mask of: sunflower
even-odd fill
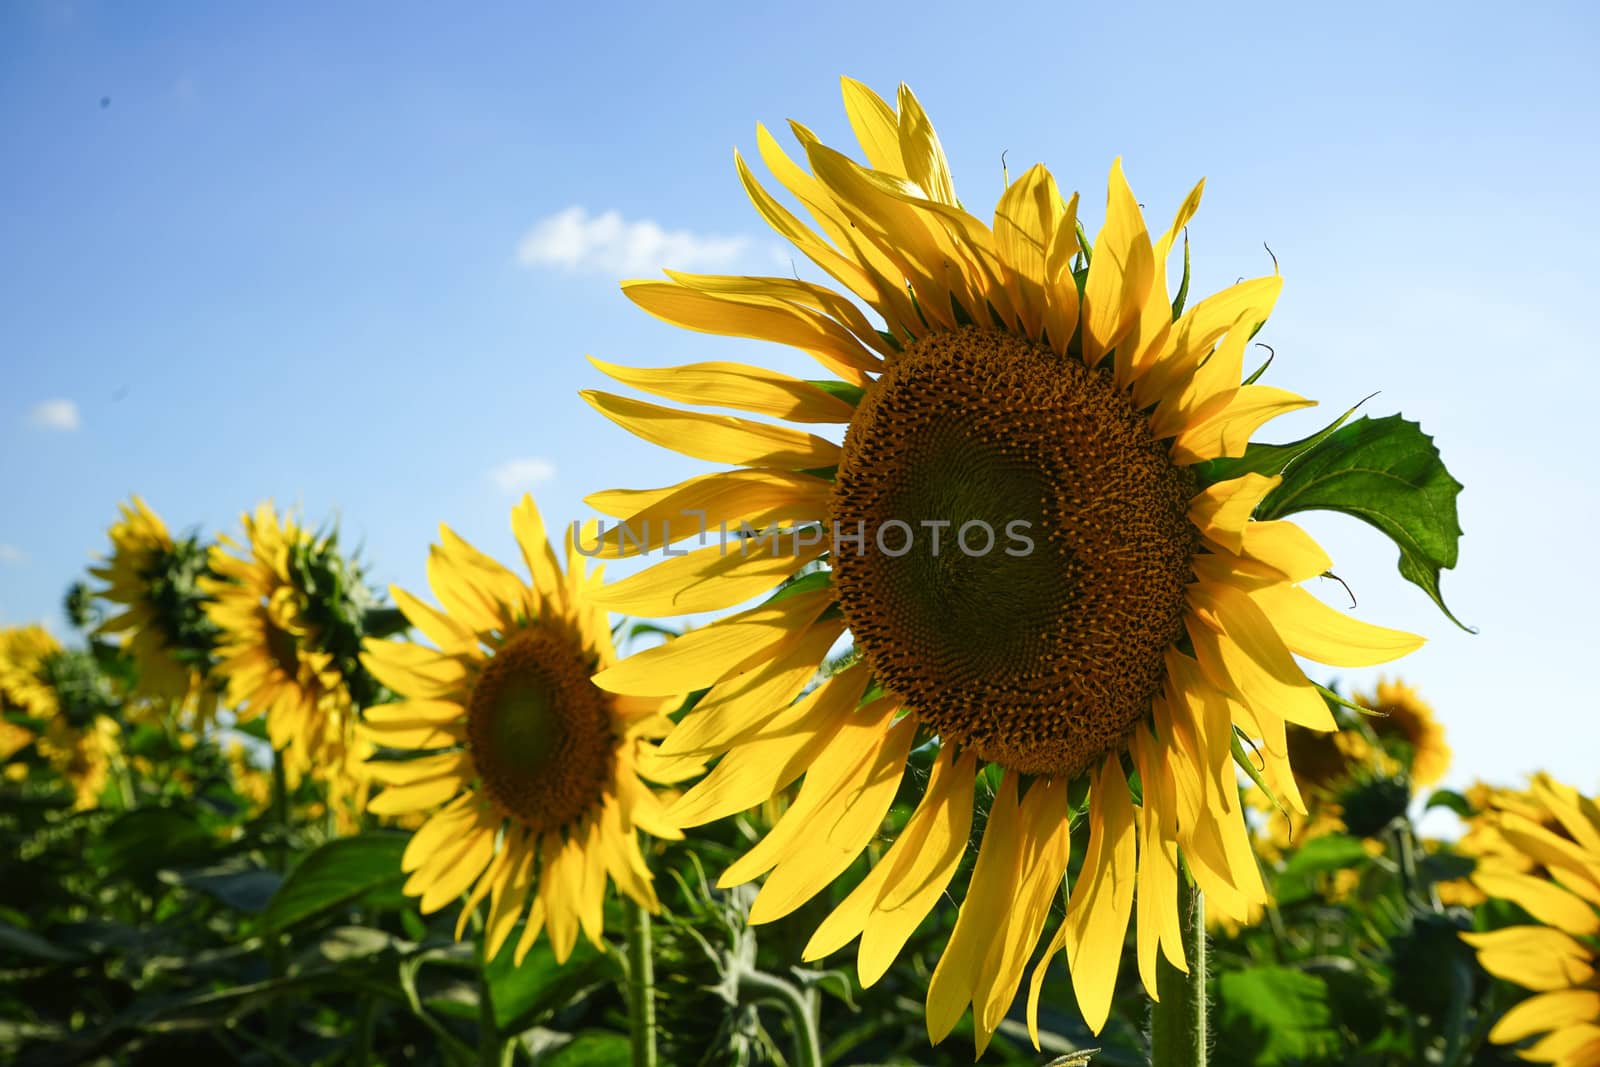
[[[1548,832],[1561,833],[1561,823],[1534,792],[1556,788],[1552,778],[1542,772],[1535,775],[1527,788],[1507,788],[1478,781],[1463,794],[1473,812],[1466,820],[1466,831],[1450,848],[1453,853],[1474,860],[1475,871],[1492,871],[1547,880],[1551,874],[1540,861],[1508,839],[1502,831],[1502,825],[1508,816],[1530,821]],[[1438,883],[1443,902],[1474,908],[1487,898],[1469,877]]]
[[[1418,785],[1429,786],[1439,783],[1449,767],[1452,752],[1444,740],[1444,732],[1430,705],[1421,698],[1415,688],[1398,680],[1380,679],[1375,694],[1368,696],[1356,696],[1355,702],[1381,714],[1367,720],[1379,740],[1400,742],[1408,747],[1411,779]]]
[[[367,641],[364,663],[380,681],[408,699],[367,709],[363,732],[390,757],[368,763],[373,779],[387,786],[368,803],[370,812],[391,817],[440,808],[414,834],[403,856],[407,894],[420,895],[423,913],[436,911],[471,889],[456,930],[458,940],[477,904],[489,895],[485,954],[495,956],[526,908],[526,922],[514,956],[518,964],[545,928],[558,961],[568,959],[580,930],[599,948],[607,876],[636,903],[653,911],[659,906],[634,829],[665,838],[680,838],[660,799],[641,779],[657,762],[651,740],[667,732],[669,700],[611,695],[594,687],[590,675],[616,661],[606,611],[592,597],[599,582],[568,543],[568,568],[564,577],[532,498],[527,496],[511,515],[532,586],[443,527],[428,563],[428,580],[444,611],[435,610],[398,587],[391,590],[403,614],[436,648],[408,641]]]
[[[90,574],[110,584],[95,595],[125,607],[123,611],[99,624],[96,634],[121,634],[124,649],[132,656],[138,671],[138,688],[143,694],[179,704],[202,727],[214,718],[219,694],[204,678],[213,634],[201,608],[196,583],[206,569],[206,550],[192,538],[175,541],[160,518],[137,495],[120,507],[122,519],[109,529],[114,552],[103,566],[90,568]]]
[[[741,545],[711,544],[625,578],[601,595],[614,609],[657,616],[731,608],[806,570],[771,600],[637,655],[595,678],[600,688],[632,697],[710,689],[662,748],[665,755],[725,758],[672,812],[690,826],[756,805],[805,775],[795,802],[769,835],[722,876],[729,885],[770,873],[750,915],[759,924],[789,913],[844,873],[880,829],[913,745],[937,736],[941,750],[916,811],[891,849],[818,930],[805,955],[816,959],[858,937],[861,981],[876,981],[962,865],[980,766],[1002,768],[962,908],[927,993],[929,1037],[942,1040],[972,1004],[981,1049],[1010,1006],[1068,868],[1070,799],[1087,786],[1088,846],[1065,916],[1032,974],[1030,1027],[1048,962],[1065,948],[1081,1012],[1096,1031],[1106,1022],[1124,936],[1136,906],[1139,972],[1154,996],[1157,948],[1179,967],[1178,850],[1215,907],[1242,918],[1264,895],[1229,762],[1235,726],[1255,740],[1274,792],[1301,808],[1285,749],[1284,722],[1331,731],[1330,710],[1291,654],[1349,667],[1384,662],[1417,648],[1420,638],[1355,622],[1298,585],[1330,568],[1329,557],[1295,524],[1250,517],[1280,478],[1254,474],[1208,482],[1206,462],[1241,455],[1250,434],[1268,419],[1311,402],[1277,388],[1241,381],[1245,344],[1272,309],[1280,277],[1245,280],[1175,318],[1164,267],[1201,197],[1197,184],[1166,231],[1153,239],[1117,162],[1111,169],[1106,220],[1092,246],[1078,241],[1077,196],[1065,201],[1045,167],[1033,166],[1004,190],[990,226],[961,207],[939,140],[916,98],[902,86],[896,108],[847,78],[845,107],[869,165],[858,164],[793,123],[809,172],[758,127],[760,155],[823,231],[815,232],[765,189],[736,155],[739,176],[761,215],[847,292],[791,278],[689,275],[624,283],[625,295],[656,317],[693,330],[789,344],[813,356],[832,377],[817,382],[729,362],[644,370],[596,364],[620,383],[681,403],[735,409],[741,416],[694,412],[593,391],[584,398],[615,423],[653,443],[732,468],[663,489],[597,493],[590,505],[626,521],[594,549],[606,557],[638,554],[710,528],[740,523]],[[848,631],[859,657],[799,700],[830,649]],[[845,428],[842,442],[744,415]]]
[[[83,728],[76,728],[60,717],[51,720],[36,741],[40,753],[57,773],[73,788],[76,810],[88,810],[98,806],[115,762],[121,758],[121,731],[115,720],[99,715]]]
[[[15,710],[34,718],[48,719],[59,709],[56,695],[47,678],[46,662],[51,656],[61,652],[60,643],[38,623],[23,626],[0,629],[0,707],[7,711]]]
[[[235,547],[226,537],[212,552],[211,566],[217,577],[201,581],[201,588],[212,597],[205,612],[219,630],[217,672],[226,679],[228,699],[244,722],[264,714],[271,745],[285,754],[294,772],[342,766],[354,724],[351,694],[318,628],[308,620],[311,595],[295,578],[290,555],[298,548],[314,547],[315,537],[287,516],[281,523],[271,504],[263,502],[254,514],[241,517],[248,542],[247,550],[232,555],[222,546]]]
[[[1492,974],[1536,993],[1509,1010],[1488,1035],[1496,1043],[1513,1044],[1540,1034],[1545,1035],[1517,1053],[1522,1059],[1571,1067],[1600,1067],[1600,892],[1600,806],[1569,786],[1539,775],[1523,798],[1538,815],[1502,808],[1490,821],[1497,839],[1523,856],[1526,866],[1481,860],[1472,880],[1483,893],[1519,905],[1538,923],[1479,933],[1463,933],[1461,938],[1476,949],[1481,965]],[[1523,871],[1531,868],[1543,868],[1544,878]]]

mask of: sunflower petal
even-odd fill
[[[820,469],[837,465],[840,454],[839,446],[807,433],[728,416],[684,411],[585,389],[579,394],[595,409],[626,430],[650,442],[699,459],[730,464],[798,470]]]

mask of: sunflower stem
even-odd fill
[[[779,977],[754,969],[740,971],[739,984],[741,992],[752,995],[756,999],[766,999],[776,1002],[788,1015],[794,1037],[796,1067],[822,1067],[821,1047],[816,1016],[809,999],[791,983]]]
[[[625,898],[625,905],[629,913],[630,925],[627,941],[627,990],[633,1067],[657,1067],[655,995],[650,912],[636,902]]]
[[[1188,968],[1187,976],[1159,955],[1157,962],[1157,990],[1160,1000],[1152,1005],[1151,1039],[1152,1043],[1152,1067],[1206,1067],[1208,1060],[1208,1044],[1206,987],[1207,969],[1203,895],[1184,873],[1180,873],[1178,903],[1181,935]]]
[[[488,971],[489,961],[486,956],[481,928],[476,940],[479,988],[479,1026],[478,1063],[483,1067],[500,1067],[503,1061],[503,1044],[495,1016],[491,987]]]

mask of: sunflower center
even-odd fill
[[[909,702],[942,738],[975,748],[981,757],[1023,773],[1075,775],[1108,752],[1122,747],[1164,679],[1163,651],[1182,633],[1186,586],[1198,539],[1186,512],[1194,487],[1109,375],[1023,338],[970,328],[923,338],[898,357],[860,407],[847,433],[833,496],[835,587],[854,637],[877,677]]]
[[[493,655],[474,684],[468,705],[468,748],[487,795],[507,814],[539,832],[562,828],[596,806],[613,774],[615,741],[608,697],[590,682],[590,665],[575,641],[563,634],[533,628],[513,636]]]

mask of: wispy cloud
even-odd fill
[[[0,563],[15,564],[26,562],[27,554],[21,549],[10,544],[0,543]]]
[[[53,399],[38,404],[31,410],[28,420],[34,427],[63,431],[76,431],[80,425],[80,416],[76,403],[66,399]]]
[[[556,472],[555,465],[548,460],[535,457],[508,460],[498,465],[489,472],[489,477],[502,492],[509,493],[525,492],[537,485],[548,481],[554,477]]]
[[[595,271],[613,274],[655,274],[665,267],[687,270],[714,270],[731,266],[751,251],[751,241],[744,237],[699,235],[685,230],[667,230],[650,219],[627,221],[615,210],[592,216],[582,207],[574,206],[539,221],[521,240],[516,253],[521,264],[531,267],[553,267],[573,271]]]

